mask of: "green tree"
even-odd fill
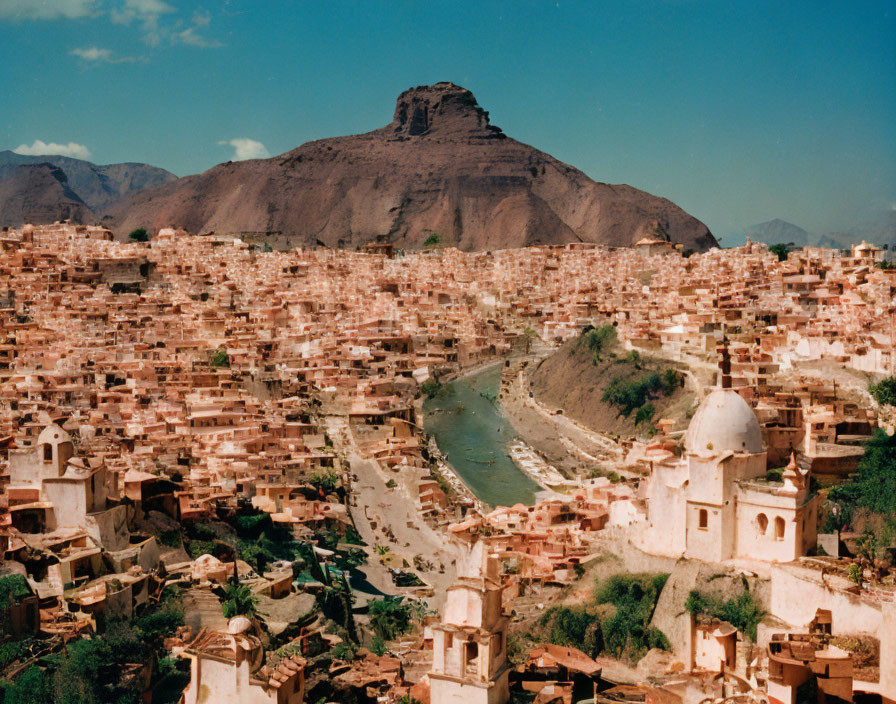
[[[403,597],[383,597],[371,600],[368,604],[368,611],[370,618],[370,624],[376,635],[386,641],[390,641],[410,630],[413,613],[410,605],[403,602]]]
[[[603,647],[603,638],[601,630],[600,615],[591,607],[584,605],[574,606],[556,606],[549,609],[542,615],[538,622],[540,636],[552,644],[578,648],[593,658],[599,655]]]
[[[692,590],[689,595],[684,607],[695,617],[702,614],[726,621],[748,636],[755,642],[757,638],[757,628],[765,614],[761,604],[749,591],[745,590],[736,597],[724,601],[696,590]]]
[[[144,228],[137,228],[130,232],[129,237],[130,240],[136,242],[146,242],[150,239],[147,230]]]
[[[309,483],[317,489],[325,494],[331,494],[336,490],[339,480],[339,475],[335,472],[331,470],[329,471],[316,473],[311,476]]]
[[[586,326],[583,331],[580,337],[594,354],[595,361],[599,360],[601,352],[613,344],[616,338],[616,333],[615,328],[611,325],[604,325],[599,328],[595,328],[591,326]]]
[[[869,391],[877,403],[882,406],[887,405],[896,406],[896,377],[889,377],[876,384],[869,384]]]
[[[648,626],[660,595],[669,575],[665,574],[650,575],[639,574],[637,575],[616,575],[597,585],[595,596],[598,604],[612,604],[616,609],[614,614],[602,622],[601,627],[604,643],[604,649],[619,658],[626,654],[633,660],[637,660],[651,647],[668,647],[668,641],[663,633]]]
[[[653,404],[648,402],[637,410],[635,417],[635,424],[639,425],[643,423],[651,423],[655,413],[655,408]]]
[[[250,618],[254,618],[257,614],[257,609],[258,599],[247,585],[236,583],[229,583],[225,588],[225,598],[222,604],[222,609],[225,617],[230,618],[241,615]]]
[[[36,702],[54,702],[54,691],[51,677],[38,667],[33,665],[28,668],[12,683],[6,683],[0,680],[0,700],[5,704],[32,704]]]
[[[436,232],[432,232],[425,240],[423,244],[423,248],[429,248],[436,247],[440,244],[441,240],[440,234]]]
[[[877,429],[865,445],[864,453],[858,467],[858,472],[853,479],[832,489],[829,493],[829,500],[842,504],[847,511],[856,506],[889,517],[896,517],[896,436],[890,436],[881,429]]]
[[[773,244],[768,249],[778,257],[779,261],[783,261],[787,260],[791,247],[793,246],[792,243],[785,244],[781,243],[777,244]]]
[[[225,348],[221,347],[214,351],[211,357],[210,362],[211,366],[217,368],[230,368],[230,361],[229,356]]]
[[[662,390],[665,395],[670,396],[680,387],[684,385],[684,376],[678,370],[671,368],[667,368],[661,373]]]

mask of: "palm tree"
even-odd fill
[[[246,585],[237,583],[229,583],[225,588],[225,599],[222,603],[222,609],[225,617],[230,618],[241,615],[250,618],[256,617],[257,611],[258,598],[252,593],[250,588]]]

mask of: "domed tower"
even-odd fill
[[[685,552],[687,556],[710,561],[720,561],[735,556],[737,540],[737,493],[739,482],[764,476],[767,470],[767,458],[760,425],[753,411],[741,396],[729,388],[716,388],[704,399],[691,421],[686,434],[684,461],[687,466],[688,479],[685,485]]]

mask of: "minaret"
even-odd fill
[[[480,541],[473,545],[468,554],[458,562],[458,578],[448,590],[442,623],[433,627],[433,666],[429,675],[431,704],[506,704],[509,699],[508,681],[509,669],[506,650],[508,619],[502,614],[502,592],[504,587],[499,574],[497,557],[487,553],[484,543]]]

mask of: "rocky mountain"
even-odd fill
[[[673,203],[627,185],[611,185],[593,181],[582,172],[534,148],[511,139],[493,125],[470,91],[449,82],[409,89],[398,97],[393,119],[387,126],[364,134],[313,141],[274,158],[221,164],[201,174],[185,177],[116,204],[109,211],[118,234],[140,227],[180,226],[194,233],[255,233],[277,246],[307,244],[354,247],[383,235],[398,247],[419,248],[435,232],[442,243],[472,250],[585,241],[625,247],[659,226],[672,240],[701,251],[717,244],[707,227]]]
[[[97,165],[90,162],[63,156],[30,156],[17,154],[11,151],[0,151],[0,182],[14,177],[19,166],[37,164],[49,164],[62,170],[67,178],[67,186],[95,213],[102,213],[115,202],[146,189],[154,188],[177,179],[175,175],[161,168],[139,163],[128,163],[105,165]],[[46,212],[52,212],[51,208]]]
[[[771,245],[792,243],[797,247],[802,247],[812,243],[813,237],[809,232],[798,226],[780,219],[775,219],[770,221],[751,226],[745,229],[745,233],[751,240]]]
[[[70,219],[74,222],[83,223],[93,222],[97,219],[95,215],[79,196],[71,189],[65,172],[60,168],[49,163],[35,163],[16,167],[10,176],[0,182],[0,226],[11,226],[16,227],[26,222],[37,223],[51,223],[59,220]]]

